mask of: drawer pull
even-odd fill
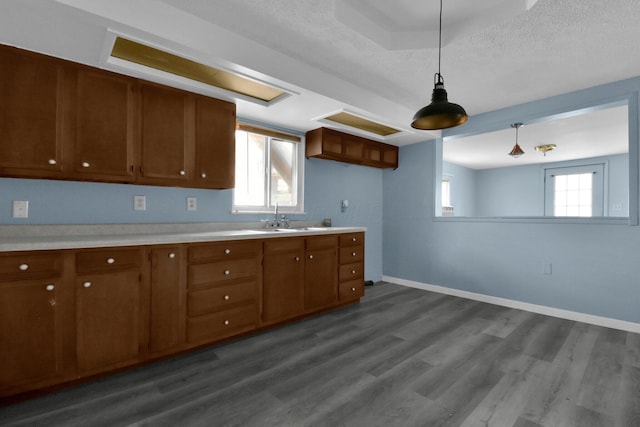
[[[85,161],[86,162],[82,162],[81,166],[84,168],[88,168],[90,167],[90,163]]]
[[[225,270],[224,273],[224,275],[230,275],[230,270]]]
[[[46,290],[47,291],[53,291],[55,288],[56,287],[52,284],[48,284],[48,286],[47,284],[45,288]]]
[[[29,266],[28,264],[24,263],[20,265],[19,268],[21,271],[25,271],[28,270]]]
[[[352,274],[356,274],[356,270],[352,270]]]
[[[309,255],[309,259],[313,259],[314,258],[313,255]]]
[[[202,174],[201,172],[201,177],[204,178],[208,177],[207,176],[207,174],[203,172]]]
[[[356,237],[353,237],[352,240],[352,242],[356,242],[357,241]]]
[[[92,283],[93,282],[87,281],[83,283],[83,287],[86,288],[87,288],[91,287]]]
[[[357,255],[356,252],[352,252],[352,256],[356,257],[355,256]]]
[[[174,255],[176,254],[172,252],[168,254],[168,256],[170,259],[174,259],[176,255]]]
[[[49,165],[56,165],[57,163],[58,162],[54,159],[49,159],[48,162]]]
[[[224,323],[225,326],[230,324],[230,321],[229,320],[225,320]]]
[[[297,256],[294,258],[296,262],[299,262],[300,261],[300,257]]]
[[[180,176],[185,176],[186,174],[187,173],[183,170],[180,170],[179,173]]]
[[[107,264],[113,264],[115,263],[115,259],[113,258],[107,258],[106,261]]]
[[[225,295],[224,298],[225,301],[227,301],[231,298],[230,297],[229,295]]]
[[[356,290],[355,286],[354,288],[353,286],[351,289],[352,292],[355,292]]]
[[[229,254],[231,253],[231,250],[227,248],[227,249],[224,250],[224,253],[228,255]]]

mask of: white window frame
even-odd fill
[[[554,177],[557,175],[568,175],[589,173],[593,174],[592,193],[592,215],[589,217],[601,217],[606,215],[606,199],[605,195],[606,183],[606,163],[599,163],[595,164],[562,167],[556,168],[546,168],[544,185],[545,189],[545,195],[544,199],[545,207],[545,216],[557,217],[554,212],[555,204],[555,181]]]
[[[267,127],[241,123],[236,129],[243,130],[266,136],[268,139],[268,144],[273,140],[282,140],[296,144],[296,160],[293,173],[294,181],[293,185],[296,196],[297,204],[293,206],[278,205],[278,210],[279,214],[304,214],[304,185],[305,141],[304,136],[300,136],[284,133],[278,130],[267,128]],[[264,189],[265,195],[266,205],[260,206],[247,206],[235,204],[235,192],[232,207],[232,213],[273,213],[275,209],[275,205],[271,200],[271,180],[269,176],[271,172],[271,167],[270,150],[268,146],[265,152],[265,170],[264,172],[266,176]]]

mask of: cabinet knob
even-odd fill
[[[48,286],[47,284],[45,288],[46,290],[47,291],[53,291],[55,288],[56,287],[52,284],[48,284]]]
[[[313,255],[309,255],[309,259],[313,259],[314,258]]]
[[[224,323],[224,325],[229,325],[230,323],[230,321],[229,320],[225,320]]]
[[[353,286],[351,289],[352,292],[355,292],[356,290],[355,286],[354,288]]]
[[[299,262],[300,261],[300,257],[296,256],[295,259],[296,262]]]
[[[357,238],[356,240],[356,237],[353,237],[352,240],[352,242],[356,242]]]
[[[231,250],[227,248],[227,249],[224,250],[224,253],[228,255],[229,254],[231,253]]]
[[[90,167],[90,163],[88,162],[82,162],[81,166],[84,168],[88,168]]]
[[[356,274],[356,270],[352,270],[352,274]]]
[[[113,264],[115,263],[115,259],[113,258],[107,258],[106,261],[107,264]]]
[[[179,173],[179,175],[184,176],[186,175],[186,171],[182,170],[180,170]]]
[[[352,252],[352,256],[356,257],[354,256],[356,256],[356,252]]]
[[[54,159],[49,159],[48,162],[49,165],[56,165],[57,163],[58,162]]]
[[[207,176],[208,175],[204,172],[200,174],[202,175],[201,176],[202,178],[206,178]]]
[[[88,281],[86,282],[84,282],[83,285],[84,288],[88,288],[91,287],[92,283],[93,282]]]
[[[28,264],[24,263],[22,264],[20,264],[19,269],[22,271],[24,271],[28,270],[29,266]]]
[[[230,275],[230,270],[225,270],[224,273],[224,275]]]
[[[224,295],[223,299],[226,301],[228,301],[230,298],[230,296],[228,295]]]
[[[175,253],[172,252],[168,254],[168,256],[170,259],[174,259],[176,257]]]

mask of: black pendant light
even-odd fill
[[[448,102],[447,92],[444,87],[444,80],[440,72],[441,54],[442,16],[442,0],[440,0],[439,33],[439,42],[438,71],[434,77],[434,89],[432,95],[432,102],[418,111],[414,116],[411,125],[414,128],[424,130],[436,130],[454,127],[465,123],[468,119],[467,113],[460,105]]]

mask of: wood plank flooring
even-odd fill
[[[609,426],[629,427],[640,426],[640,335],[634,334],[380,282],[367,290],[360,304],[266,332],[164,361],[91,383],[0,409],[0,426],[356,426],[473,426],[520,427]]]

